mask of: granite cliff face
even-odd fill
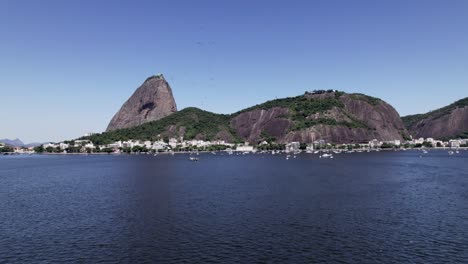
[[[156,75],[148,78],[134,93],[123,105],[119,111],[115,115],[110,122],[106,131],[111,131],[119,129],[134,127],[149,122],[158,120],[167,116],[177,111],[176,104],[171,89],[169,85],[162,75]]]
[[[450,105],[424,114],[412,115],[403,117],[403,120],[409,131],[414,137],[419,138],[421,137],[428,138],[444,139],[461,137],[465,138],[468,137],[468,97],[455,102]]]
[[[403,140],[403,137],[407,137],[407,132],[398,114],[392,106],[379,99],[359,94],[347,94],[340,92],[326,92],[317,94],[306,93],[305,95],[292,98],[273,100],[237,113],[231,120],[231,125],[240,136],[250,142],[256,142],[268,138],[272,138],[281,143],[285,143],[295,141],[307,143],[322,139],[328,142],[339,143],[358,143],[367,142],[373,139],[385,141],[396,140]]]

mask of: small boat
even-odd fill
[[[450,155],[453,155],[455,153],[452,151],[448,151],[449,156]]]
[[[198,161],[199,159],[195,157],[190,157],[190,159],[189,157],[190,161]]]
[[[320,154],[319,158],[333,158],[333,155],[331,154],[326,153],[321,155]]]

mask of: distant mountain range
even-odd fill
[[[458,138],[468,138],[468,97],[457,101],[449,105],[433,111],[423,114],[410,115],[402,118],[403,121],[411,134],[416,137],[423,137],[425,138],[430,137],[439,139]]]
[[[17,138],[13,140],[7,139],[0,139],[0,143],[4,143],[6,145],[14,147],[34,147],[42,145],[42,143],[31,143],[27,144],[23,143],[20,139]]]
[[[154,140],[165,137],[183,137],[187,140],[192,139],[236,141],[247,141],[253,143],[264,141],[274,141],[281,143],[296,141],[307,143],[322,139],[328,142],[339,143],[358,143],[365,142],[375,139],[384,141],[409,139],[409,134],[396,110],[390,105],[380,99],[361,94],[350,94],[334,90],[307,92],[300,96],[272,100],[240,111],[230,115],[225,115],[208,112],[197,108],[189,107],[177,112],[174,98],[167,82],[161,74],[149,78],[140,86],[114,117],[110,123],[106,132],[87,137],[97,144],[105,144],[120,140],[136,139],[145,140]]]

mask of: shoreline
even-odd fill
[[[195,152],[191,151],[167,152],[160,152],[150,153],[146,152],[134,153],[102,153],[98,152],[90,153],[19,153],[13,152],[1,153],[1,155],[58,155],[56,156],[65,155],[82,155],[86,156],[91,155],[116,155],[114,156],[123,155],[151,155],[155,156],[160,155],[192,154],[199,153],[227,153],[229,152],[224,150],[222,151],[199,151]],[[385,148],[387,149],[373,149],[369,150],[365,149],[352,150],[351,154],[352,153],[364,153],[386,151],[420,151],[425,150],[429,151],[434,150],[440,151],[461,150],[468,151],[468,147],[453,148],[445,147],[443,148],[423,148],[401,149]],[[233,150],[232,153],[242,153],[255,154],[259,153],[266,154],[271,154],[272,150],[263,151],[237,151]],[[336,152],[345,153],[349,150],[337,149],[327,149],[325,150],[313,150],[313,152],[318,151],[325,152]],[[279,154],[284,154],[295,153],[293,152],[285,152],[283,149]],[[299,154],[315,154],[313,153],[308,153],[302,150]]]

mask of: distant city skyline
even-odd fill
[[[6,1],[0,1],[0,84],[2,103],[0,114],[0,138],[19,139],[26,143],[56,141],[76,138],[88,132],[103,132],[111,118],[134,91],[149,76],[162,73],[171,85],[179,110],[191,106],[218,113],[232,113],[247,107],[272,99],[298,95],[316,89],[335,89],[352,93],[357,92],[381,98],[393,106],[402,115],[424,113],[447,105],[468,95],[468,1],[285,1],[279,4],[268,1],[117,1]]]

